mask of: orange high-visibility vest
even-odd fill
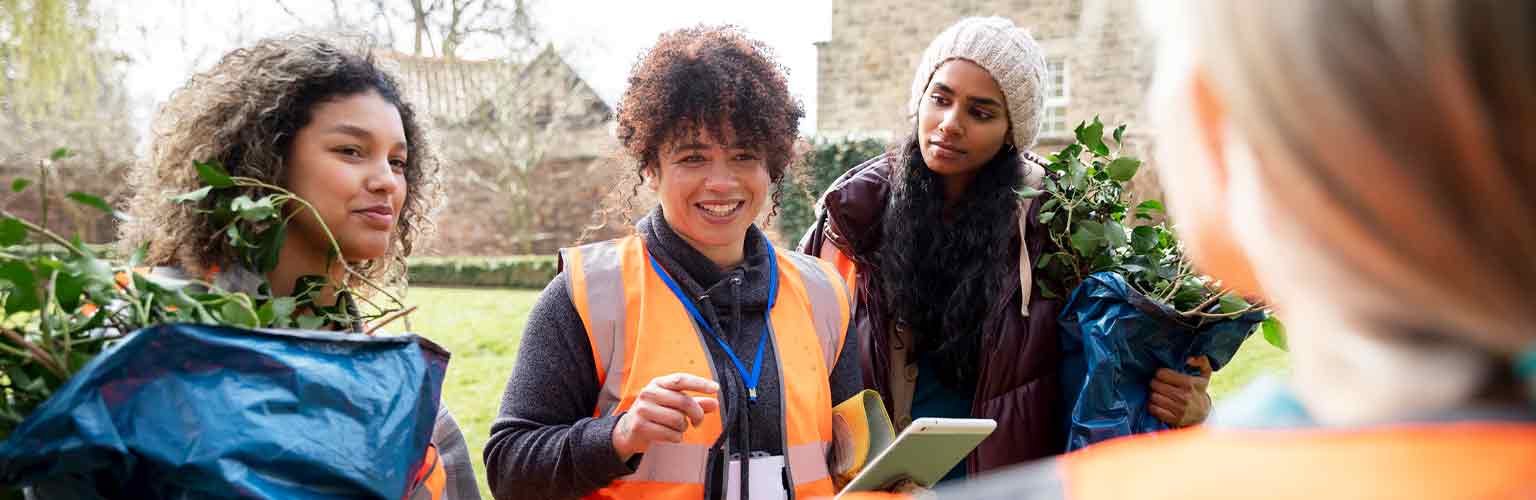
[[[407,495],[408,500],[443,500],[447,482],[446,470],[437,451],[436,446],[429,444],[426,454],[421,465],[412,476],[412,489]]]
[[[1131,499],[1192,500],[1236,498],[1272,500],[1349,499],[1354,500],[1422,499],[1453,500],[1536,499],[1536,425],[1527,423],[1445,422],[1348,429],[1242,430],[1198,428],[1132,436],[1102,443],[1051,460],[983,480],[992,483],[970,491],[938,489],[940,499],[969,497],[1092,500]],[[908,498],[904,495],[864,493],[845,497],[854,500],[891,500]]]
[[[1243,430],[1197,428],[1114,440],[1061,457],[1060,468],[1067,498],[1076,500],[1242,498],[1269,499],[1512,499],[1536,498],[1536,425],[1488,422],[1442,422],[1349,429]]]
[[[569,294],[589,336],[600,390],[594,416],[615,415],[631,407],[640,391],[655,377],[680,372],[718,381],[708,350],[706,333],[699,330],[684,307],[648,263],[648,255],[640,237],[629,237],[562,250],[562,263],[568,278]],[[781,249],[776,252],[779,271],[778,295],[769,317],[779,378],[785,458],[792,499],[831,496],[834,492],[827,461],[832,438],[832,402],[828,380],[847,331],[853,301],[833,268],[809,256]],[[718,411],[684,433],[682,443],[655,443],[644,453],[636,472],[614,481],[589,497],[608,499],[695,499],[703,497],[709,452],[723,428]],[[780,479],[752,477],[754,481]]]
[[[834,268],[849,286],[856,286],[857,280],[857,267],[855,262],[832,244],[830,240],[823,243],[822,247],[819,251],[821,259],[831,263]]]

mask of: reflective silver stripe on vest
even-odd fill
[[[829,373],[835,366],[846,328],[842,321],[841,303],[846,303],[848,299],[831,280],[840,278],[827,274],[816,257],[785,250],[779,250],[780,254],[787,256],[797,270],[802,279],[811,305],[813,323],[823,350],[825,365]]]
[[[583,274],[587,297],[590,333],[599,359],[604,365],[596,368],[604,375],[603,386],[598,398],[597,407],[599,415],[610,415],[620,401],[623,384],[624,357],[626,352],[625,290],[622,271],[621,240],[612,240],[580,246],[576,250],[581,253],[581,269],[569,269],[568,272],[579,272]],[[574,297],[571,282],[568,276],[567,284],[569,293]]]
[[[653,443],[645,452],[635,473],[620,477],[620,481],[647,481],[689,484],[703,484],[705,480],[705,473],[708,460],[708,445],[673,443]]]
[[[815,442],[788,447],[786,461],[789,465],[794,482],[797,486],[825,479],[830,477],[827,454],[830,444],[823,442]]]
[[[703,484],[708,458],[708,445],[668,443],[653,443],[644,454],[636,472],[619,478],[620,481],[647,481],[686,484]],[[786,460],[796,486],[830,478],[826,457],[827,443],[816,442],[789,447]]]

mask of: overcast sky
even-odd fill
[[[801,130],[812,132],[815,121],[816,60],[815,42],[830,38],[831,0],[744,1],[740,0],[534,0],[535,21],[544,35],[603,98],[612,104],[623,90],[625,76],[638,55],[664,31],[700,23],[726,23],[739,25],[774,49],[781,63],[788,68],[791,91],[805,103],[808,114]],[[208,68],[224,52],[263,37],[329,25],[334,18],[330,3],[313,0],[244,0],[222,1],[172,0],[105,1],[102,31],[110,45],[131,57],[124,82],[133,100],[137,123],[146,124],[155,108],[194,71]],[[408,18],[389,26],[373,26],[374,31],[395,30],[398,50],[410,52],[412,40]],[[486,58],[500,56],[500,47],[474,46],[461,50],[461,58]],[[343,0],[361,9],[368,3],[360,0]],[[385,0],[405,6],[407,0]]]

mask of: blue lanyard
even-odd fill
[[[765,240],[764,244],[770,265],[769,276],[769,299],[768,308],[764,313],[765,328],[759,342],[751,371],[749,372],[734,351],[702,315],[697,307],[658,263],[654,257],[647,253],[648,260],[654,270],[688,312],[696,324],[713,338],[721,346],[743,378],[747,388],[749,400],[755,402],[757,398],[757,388],[761,373],[763,355],[768,338],[771,334],[770,312],[775,304],[778,281],[776,256],[773,246]]]

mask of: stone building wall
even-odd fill
[[[1142,28],[1135,0],[953,0],[940,7],[920,0],[833,0],[831,39],[818,43],[818,134],[829,136],[876,136],[891,140],[905,138],[913,128],[907,108],[912,78],[923,51],[933,38],[962,17],[999,15],[1030,31],[1045,51],[1053,73],[1064,85],[1064,92],[1047,97],[1047,126],[1035,151],[1043,153],[1054,151],[1069,139],[1075,125],[1099,115],[1108,129],[1119,123],[1129,123],[1128,150],[1148,161],[1151,151],[1144,119],[1144,93],[1153,68],[1153,41]],[[1132,187],[1136,200],[1160,196],[1154,169],[1144,168]]]
[[[1151,71],[1151,41],[1142,32],[1133,0],[955,0],[940,8],[918,0],[833,0],[832,38],[818,44],[818,132],[830,135],[859,134],[901,136],[909,132],[911,124],[906,106],[917,61],[931,39],[957,20],[965,16],[1002,15],[1030,31],[1054,63],[1065,63],[1067,95],[1063,105],[1067,132],[1076,123],[1100,114],[1106,122],[1129,122],[1133,131],[1140,129],[1142,93]]]

